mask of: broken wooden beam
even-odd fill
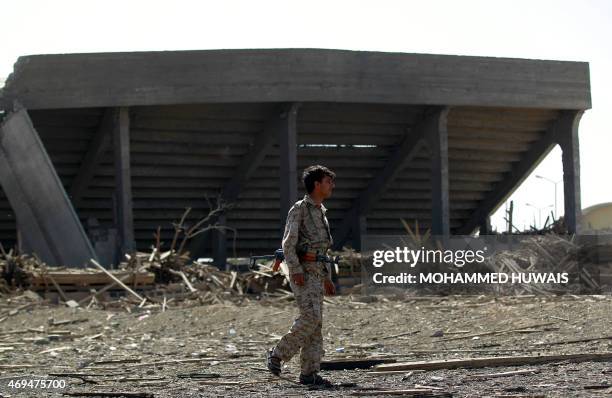
[[[512,356],[473,358],[455,359],[428,361],[418,361],[377,365],[374,371],[409,370],[419,369],[430,370],[445,369],[468,368],[479,368],[488,367],[529,365],[565,361],[575,363],[591,361],[600,361],[612,359],[612,352],[605,352],[603,353],[561,354],[557,355],[525,356]]]
[[[181,278],[191,293],[194,293],[198,290],[194,288],[185,274],[181,271],[176,271],[170,268],[166,269],[172,274],[181,277]]]
[[[118,279],[93,259],[90,259],[91,263],[93,264],[108,276],[116,283],[123,288],[129,293],[139,300],[141,302],[145,299]]]

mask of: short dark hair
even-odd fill
[[[302,175],[302,180],[307,192],[310,193],[314,190],[315,185],[315,181],[322,182],[323,178],[327,176],[334,180],[336,176],[335,173],[326,167],[321,165],[314,165],[306,168]]]

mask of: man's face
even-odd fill
[[[328,176],[324,176],[321,182],[315,181],[315,189],[316,191],[317,189],[321,196],[325,199],[329,198],[332,194],[333,188],[335,187],[335,183],[333,179]]]

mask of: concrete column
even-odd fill
[[[113,131],[114,164],[115,168],[115,193],[117,208],[117,216],[116,225],[118,230],[119,240],[119,256],[121,257],[126,253],[130,253],[136,250],[134,231],[132,203],[131,175],[130,152],[130,125],[129,108],[125,107],[121,107],[116,111],[115,118],[115,127]]]
[[[564,219],[569,233],[579,233],[581,213],[580,166],[579,144],[578,131],[579,123],[584,111],[565,111],[558,121],[557,130],[557,141],[562,150],[563,175],[564,189]]]
[[[297,181],[298,183],[297,172],[297,119],[299,104],[293,103],[282,116],[283,121],[280,125],[279,132],[279,142],[280,170],[279,174],[280,202],[280,210],[281,228],[283,229],[288,212],[291,207],[297,200],[298,194]]]
[[[443,108],[437,111],[428,126],[428,130],[427,134],[429,146],[431,151],[431,172],[432,194],[432,235],[450,236],[449,187],[448,145],[447,119],[449,108]]]
[[[213,264],[220,268],[224,270],[226,269],[227,261],[227,235],[225,230],[214,230],[213,233],[212,252],[213,250]],[[219,216],[217,223],[222,226],[225,226],[227,222],[226,220],[226,216],[227,215],[223,214]]]

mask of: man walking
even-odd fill
[[[335,288],[331,280],[331,273],[324,263],[317,260],[317,255],[325,255],[333,243],[323,201],[331,196],[334,185],[335,173],[323,166],[318,165],[305,168],[302,178],[307,194],[292,207],[288,214],[282,244],[286,262],[289,272],[290,285],[294,293],[299,313],[290,330],[267,355],[268,370],[277,375],[281,373],[281,361],[288,361],[300,351],[301,373],[299,378],[300,384],[331,386],[330,382],[318,375],[321,359],[323,355],[322,316],[323,292],[328,295],[335,295]]]

